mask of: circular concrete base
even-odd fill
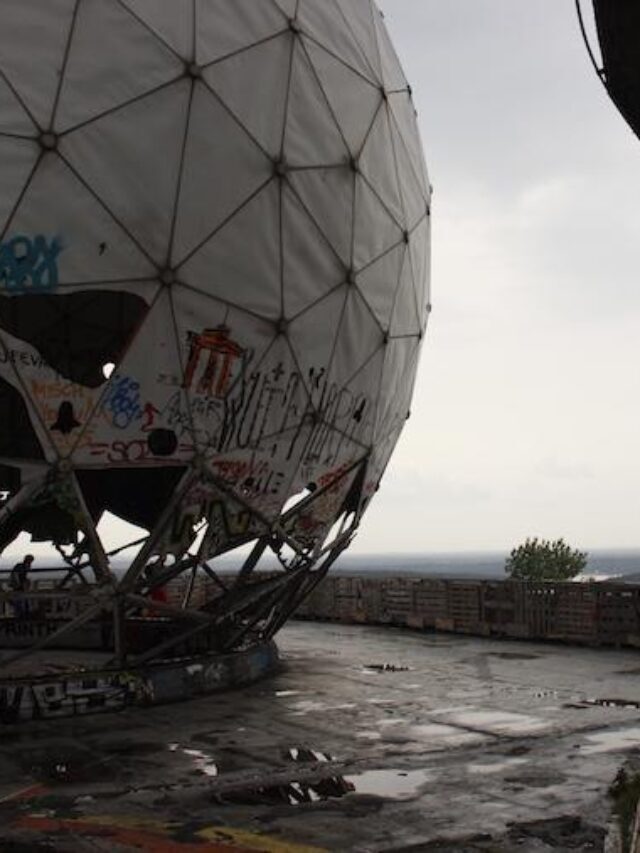
[[[274,673],[279,667],[279,656],[276,643],[271,642],[226,655],[205,655],[133,669],[110,670],[96,668],[73,672],[61,672],[49,675],[0,680],[0,724],[12,724],[30,721],[117,711],[131,706],[146,706],[181,701],[243,686]]]

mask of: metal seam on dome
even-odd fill
[[[361,172],[359,174],[360,179],[365,183],[370,191],[376,199],[378,203],[389,219],[396,227],[401,234],[404,241],[407,242],[406,237],[407,232],[401,223],[399,223],[379,193],[376,187],[374,186],[365,173]]]
[[[337,282],[326,292],[318,296],[315,300],[304,307],[296,314],[289,318],[289,326],[297,322],[309,312],[314,309],[326,299],[330,298],[334,293],[342,288],[343,286],[349,282],[344,278]]]
[[[360,295],[352,288],[346,287],[346,295],[342,310],[340,319],[336,326],[336,332],[330,358],[327,364],[327,377],[331,376],[334,369],[334,363],[341,335],[340,334],[342,327],[346,320],[349,302],[355,299],[361,299]]]
[[[329,91],[329,81],[325,81],[325,77],[329,70],[330,66],[323,68],[319,64],[318,59],[322,54],[326,54],[330,61],[338,68],[342,65],[347,74],[352,74],[354,70],[326,51],[323,47],[310,39],[310,45],[313,45],[319,56],[314,59],[308,47],[305,43],[305,51],[309,57],[310,62],[312,63],[320,83],[324,90],[326,84],[325,95],[335,113],[335,117],[339,126],[342,127],[338,113],[338,96],[336,92],[332,96]],[[360,75],[356,75],[363,84],[371,88],[371,94],[378,92],[378,87],[372,84]],[[343,133],[344,139],[350,154],[357,159],[360,152],[351,149]],[[334,96],[336,101],[334,106]]]
[[[267,43],[286,36],[291,32],[288,25],[283,29],[275,32],[253,42],[207,62],[201,64],[200,67],[204,72],[216,65],[225,63],[227,61],[235,58]]]
[[[272,160],[272,156],[250,130],[235,113],[223,96],[219,94],[215,88],[204,75],[201,79],[202,84],[244,132],[251,141],[270,162]]]
[[[424,200],[426,206],[429,204],[429,199],[424,193],[425,188],[428,194],[429,191],[428,184],[425,184],[424,176],[420,175],[416,170],[413,160],[413,156],[405,139],[397,116],[392,102],[390,102],[390,118],[391,122],[395,128],[396,133],[404,149],[407,161],[410,169],[413,173],[415,181],[420,193]]]
[[[65,82],[65,77],[77,22],[81,0],[75,0],[75,3],[70,23],[69,33],[67,38],[62,62],[51,112],[48,123],[45,130],[50,132],[54,129],[55,120],[62,90]]]
[[[285,257],[284,234],[284,186],[281,180],[278,185],[278,251],[279,277],[280,317],[286,319],[285,282]]]
[[[371,304],[370,304],[365,292],[356,279],[354,288],[358,294],[374,322],[382,334],[385,334],[387,330],[385,330],[382,323],[378,317]]]
[[[322,238],[330,249],[340,265],[344,266],[344,261],[340,254],[336,249],[322,227],[321,227],[300,193],[295,182],[296,173],[293,173],[288,182],[288,186],[307,216],[314,226],[317,232]]]
[[[346,155],[351,156],[350,148],[335,111],[323,84],[321,77],[303,40],[301,40],[301,46],[310,68],[323,97],[334,124],[338,131],[344,145]]]
[[[176,188],[172,210],[171,224],[170,229],[166,257],[166,263],[173,268],[173,263],[175,244],[175,239],[181,199],[185,169],[186,155],[192,120],[195,86],[195,81],[193,79],[190,91],[188,104],[185,119],[185,126],[182,143]]]
[[[197,62],[197,45],[198,41],[197,37],[198,33],[197,10],[198,12],[197,0],[190,0],[192,12],[191,42],[191,58],[193,62]]]
[[[289,60],[287,74],[287,79],[285,89],[285,100],[283,114],[283,120],[281,130],[280,138],[279,159],[283,161],[285,152],[286,135],[289,119],[289,114],[293,76],[295,62],[296,40],[292,37],[290,41]]]
[[[369,79],[362,71],[354,67],[343,57],[326,46],[319,38],[309,31],[302,24],[301,33],[306,39],[311,41],[355,74],[372,86],[377,87],[377,83],[373,80]],[[356,45],[359,51],[361,47],[357,41]],[[365,65],[370,65],[367,61]]]
[[[158,267],[155,261],[138,240],[128,229],[121,219],[115,213],[86,179],[73,163],[65,156],[64,152],[59,149],[54,153],[72,174],[81,185],[108,215],[135,247],[149,262],[154,267]]]
[[[37,154],[32,167],[28,174],[22,187],[0,230],[0,243],[4,242],[7,234],[13,223],[13,221],[25,198],[33,182],[41,164],[44,158],[44,152],[40,149]]]
[[[286,13],[275,0],[270,0],[272,6],[275,7],[276,11],[283,16],[283,18],[287,19],[287,15]]]
[[[18,90],[14,86],[7,74],[0,67],[0,78],[5,84],[13,96],[18,105],[24,112],[26,116],[31,122],[36,133],[42,129],[27,104],[22,98]]]
[[[149,22],[133,10],[127,3],[122,0],[116,0],[119,6],[142,26],[165,48],[169,51],[180,61],[184,61],[184,58],[180,54]]]
[[[407,216],[403,206],[402,199],[401,182],[394,151],[389,117],[388,106],[384,101],[382,101],[370,128],[369,133],[362,150],[362,157],[373,134],[376,123],[380,120],[380,116],[384,116],[386,120],[386,128],[388,131],[388,142],[392,156],[393,172],[391,176],[395,183],[395,188],[402,211],[404,214],[405,222],[399,222],[397,217],[380,193],[368,173],[368,168],[361,169],[361,174],[386,210],[389,215],[402,231],[407,225]]]
[[[342,283],[324,296],[323,299],[316,303],[316,307],[324,300],[328,300],[341,290],[344,290],[344,297],[340,311],[340,315],[333,327],[334,336],[332,345],[328,352],[328,356],[325,368],[327,376],[330,375],[331,366],[340,333],[340,331],[345,314],[347,302],[349,297],[349,288]],[[293,352],[297,355],[293,340],[290,341]],[[301,369],[301,375],[306,384],[306,377]],[[308,388],[309,394],[309,400],[313,399],[312,393]],[[304,312],[304,314],[310,313],[310,309]]]
[[[358,271],[358,276],[371,270],[371,268],[392,253],[399,249],[403,249],[403,256],[399,265],[398,281],[394,285],[393,292],[387,325],[385,328],[370,304],[367,295],[367,289],[362,287],[360,288],[363,298],[374,315],[380,327],[382,333],[386,335],[389,334],[396,303],[402,284],[402,271],[406,256],[407,248],[405,244],[401,241],[390,248],[381,256],[363,270]]]
[[[360,150],[357,154],[357,159],[359,162],[367,145],[374,126],[376,122],[379,110],[383,108],[384,102],[381,100],[377,108],[374,112],[372,116],[370,124],[366,132],[361,145]]]
[[[183,267],[196,255],[220,232],[233,220],[236,215],[246,207],[272,182],[274,178],[273,174],[269,174],[264,181],[260,184],[231,212],[202,240],[183,258],[176,261],[173,265],[177,271]]]
[[[247,316],[259,321],[266,326],[271,322],[269,318],[265,317],[261,314],[246,307],[227,298],[222,297],[214,292],[177,277],[173,287],[179,290],[184,289],[198,296],[215,302],[220,306],[224,306],[227,310],[231,310]]]
[[[374,48],[376,52],[380,67],[381,75],[380,83],[384,86],[385,68],[385,63],[380,42],[380,38],[379,27],[382,20],[382,15],[381,10],[374,6],[371,0],[367,0],[370,4],[372,13],[372,19],[374,35]]]
[[[422,318],[423,310],[421,305],[421,301],[419,297],[419,289],[421,286],[418,280],[418,272],[414,258],[414,252],[418,251],[419,247],[415,247],[413,240],[409,247],[409,256],[412,272],[412,285],[414,300],[414,307],[416,314],[417,326],[422,335]]]
[[[96,124],[105,119],[128,108],[169,88],[181,84],[184,80],[184,74],[181,72],[174,77],[162,83],[155,86],[151,89],[134,96],[123,102],[118,103],[99,113],[86,119],[79,123],[59,132],[57,135],[60,140],[81,132],[92,125]]]
[[[395,116],[392,111],[391,107],[387,101],[386,108],[389,125],[391,148],[392,155],[397,182],[400,200],[404,213],[406,225],[410,226],[410,214],[408,201],[406,195],[407,192],[402,180],[401,176],[399,160],[400,154],[397,149],[397,142],[394,135],[392,124],[395,124]]]
[[[388,418],[389,406],[387,402],[386,410],[379,411],[374,432],[374,442],[380,438],[380,428],[385,423],[389,423],[388,432],[384,433],[383,439],[392,435],[396,425],[394,417]],[[407,349],[408,357],[406,360],[407,372],[410,373],[413,366],[419,357],[421,349],[421,341],[415,337],[415,341],[411,347]],[[407,395],[411,398],[412,389],[415,382],[415,374],[413,380],[406,388]],[[400,417],[400,425],[399,430],[403,429],[405,421],[404,413],[400,412],[397,416]],[[382,372],[382,380],[384,383],[385,371]],[[399,346],[403,339],[393,339],[396,341],[400,340]],[[378,398],[382,401],[382,395]]]
[[[128,212],[118,213],[110,208],[113,201],[113,194],[110,202],[106,201],[105,194],[110,195],[108,187],[101,179],[102,175],[98,173],[91,178],[87,177],[85,170],[87,164],[82,162],[83,157],[73,153],[73,145],[77,143],[78,136],[82,141],[82,134],[88,130],[86,125],[79,133],[65,138],[67,145],[62,147],[61,156],[64,161],[92,192],[119,223],[121,227],[153,264],[156,268],[166,260],[166,250],[161,261],[152,255],[154,249],[146,247],[147,237],[137,236],[126,220],[132,220]],[[182,75],[178,80],[162,87],[161,95],[165,95],[169,88],[174,85],[184,90],[177,93],[171,104],[172,108],[184,109],[185,116],[188,110],[188,99],[191,88]],[[152,96],[146,95],[127,105],[127,109],[132,109],[144,103],[145,109]],[[121,120],[123,107],[106,115],[101,117],[101,121],[108,122],[114,121],[114,114],[119,113],[115,121]],[[106,130],[98,125],[92,123],[87,132],[102,135]],[[137,118],[142,124],[142,119]],[[145,120],[149,117],[147,113]],[[153,96],[159,93],[154,92]]]
[[[33,145],[33,143],[37,143],[38,139],[37,135],[29,136],[29,135],[10,132],[4,132],[0,131],[0,139],[6,139],[12,141],[29,143]]]
[[[416,327],[419,331],[421,328],[421,312],[419,308],[419,302],[417,292],[416,274],[413,257],[412,248],[412,244],[407,244],[407,258],[410,269],[410,287],[413,298],[413,309],[415,313],[414,319],[416,323]],[[394,316],[395,314],[395,307],[394,309]]]
[[[343,7],[335,0],[332,1],[338,13],[342,18],[346,27],[349,31],[354,42],[357,46],[366,65],[372,73],[375,80],[376,74],[376,69],[371,64],[368,57],[367,52],[364,48],[359,39],[347,16],[344,12]],[[371,81],[367,80],[371,85],[375,85],[375,83],[371,83]]]

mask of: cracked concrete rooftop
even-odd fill
[[[0,850],[28,853],[40,851],[152,850],[157,851],[405,851],[602,851],[611,808],[606,794],[621,765],[640,748],[640,660],[633,650],[572,648],[563,645],[491,640],[393,629],[293,622],[278,638],[285,666],[277,676],[241,690],[168,706],[5,727],[0,732]]]

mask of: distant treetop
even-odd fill
[[[588,554],[572,548],[561,538],[554,541],[548,540],[540,540],[536,537],[529,538],[522,544],[512,550],[505,563],[505,572],[514,580],[549,581],[560,581],[569,580],[581,573],[587,564]]]

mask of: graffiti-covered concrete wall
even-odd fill
[[[119,711],[131,706],[145,706],[179,701],[248,684],[276,670],[279,662],[278,651],[272,642],[243,651],[227,655],[205,656],[168,665],[125,671],[86,672],[70,674],[59,674],[33,679],[26,678],[0,681],[0,725],[73,716],[82,716],[93,713]]]
[[[640,586],[617,583],[532,583],[505,581],[465,581],[419,578],[374,578],[334,576],[326,578],[297,611],[297,618],[336,620],[344,622],[397,625],[420,629],[432,629],[487,636],[552,640],[599,645],[640,646]]]

